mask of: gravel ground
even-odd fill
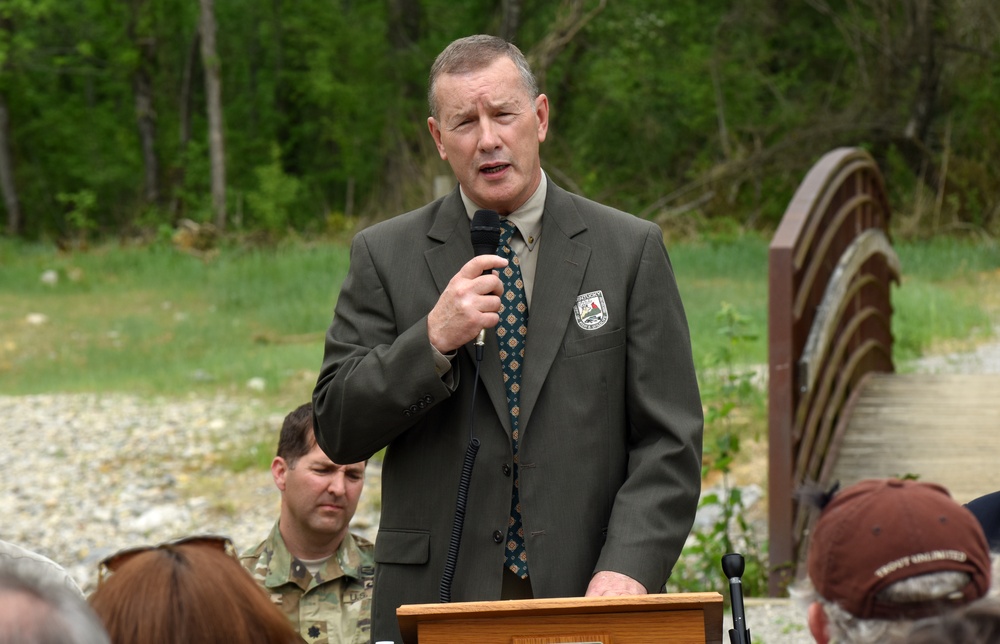
[[[995,341],[981,345],[969,352],[951,353],[943,355],[923,357],[913,362],[908,366],[918,373],[985,374],[1000,374],[1000,342]],[[1000,337],[1000,325],[994,328],[994,338]]]
[[[98,561],[121,548],[160,542],[191,534],[210,533],[230,536],[241,551],[265,538],[277,516],[280,498],[268,471],[256,469],[237,474],[222,461],[227,455],[250,444],[247,430],[263,423],[274,428],[276,445],[281,416],[267,417],[252,403],[215,399],[150,400],[120,395],[42,395],[0,398],[0,444],[8,446],[0,455],[0,518],[0,538],[34,550],[65,566],[87,593],[95,587]],[[355,517],[355,530],[373,539],[377,518],[375,503],[367,503]],[[368,469],[366,495],[370,500],[379,497],[379,468],[374,462]]]
[[[219,399],[148,400],[122,395],[42,395],[0,398],[0,442],[9,448],[0,454],[0,484],[5,491],[0,497],[0,538],[27,547],[65,566],[86,593],[95,589],[98,561],[121,548],[156,543],[191,534],[208,533],[229,535],[241,551],[264,539],[277,515],[280,500],[268,470],[253,469],[237,474],[222,461],[228,453],[246,448],[262,425],[275,431],[280,427],[281,416],[268,416],[253,403]],[[746,619],[756,644],[810,642],[795,608],[786,601],[746,598]],[[376,463],[369,464],[365,491],[353,524],[354,530],[374,540],[378,517],[375,503],[380,491],[380,472]],[[744,497],[754,503],[762,496],[759,487],[753,486],[744,490]],[[698,516],[697,523],[712,522],[712,516]],[[724,640],[731,624],[724,625]]]
[[[124,395],[60,395],[0,396],[0,443],[9,447],[0,454],[0,485],[5,492],[0,498],[0,538],[27,547],[65,566],[86,593],[95,589],[98,561],[121,548],[160,542],[191,534],[207,533],[229,535],[241,551],[264,539],[277,515],[280,500],[269,471],[255,469],[236,474],[223,460],[227,454],[246,448],[260,433],[254,428],[274,428],[275,441],[282,416],[266,414],[252,402],[212,399],[150,400]],[[798,642],[787,638],[776,640],[756,633],[766,625],[793,634],[802,627],[795,622],[795,610],[785,602],[767,602],[746,598],[747,621],[756,642]],[[376,463],[369,464],[366,486],[352,529],[374,540],[378,517],[375,501],[380,492],[380,471]],[[745,489],[744,496],[754,502],[762,495],[758,486]],[[697,523],[712,522],[712,516],[698,516]]]
[[[273,428],[275,436],[282,417],[267,414],[253,402],[218,399],[146,399],[122,395],[57,395],[0,397],[0,443],[8,447],[0,455],[0,484],[5,492],[0,497],[0,537],[38,552],[64,565],[87,593],[94,588],[99,559],[119,549],[203,532],[229,535],[241,551],[264,539],[277,515],[279,498],[268,471],[256,469],[236,474],[223,462],[227,455],[246,447],[261,427]],[[756,644],[812,642],[800,611],[790,601],[748,597],[745,602],[747,624]],[[1000,373],[1000,343],[978,348],[975,352],[924,359],[913,365],[917,371]],[[374,462],[368,468],[365,493],[353,529],[373,540],[377,522],[376,503],[380,488],[380,471]],[[727,617],[722,636],[727,643],[730,624]]]

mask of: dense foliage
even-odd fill
[[[172,229],[180,219],[213,220],[205,71],[210,63],[221,65],[227,228],[281,234],[290,229],[316,234],[390,216],[431,199],[434,176],[449,173],[434,151],[426,130],[425,75],[435,54],[453,38],[479,31],[506,35],[528,54],[552,103],[552,128],[543,149],[543,166],[563,186],[670,226],[724,218],[749,227],[774,225],[809,165],[832,146],[861,144],[873,152],[887,175],[893,207],[912,230],[968,227],[995,232],[1000,228],[1000,169],[991,161],[1000,154],[1000,12],[995,0],[560,0],[294,0],[4,0],[0,5],[0,181],[7,234],[58,239]],[[207,6],[216,20],[215,54],[202,52],[198,29]]]

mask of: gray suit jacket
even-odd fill
[[[614,570],[640,581],[651,593],[661,590],[691,528],[699,495],[703,418],[684,311],[660,231],[655,225],[564,191],[549,182],[522,376],[520,431],[520,496],[531,584],[535,597],[582,596],[595,571]],[[454,357],[452,378],[438,376],[426,328],[427,315],[453,275],[473,256],[467,216],[457,189],[445,198],[362,231],[353,239],[350,269],[337,303],[314,396],[318,442],[336,463],[359,462],[387,446],[383,462],[381,519],[377,539],[372,638],[400,641],[394,610],[401,604],[437,602],[454,518],[458,484],[471,431],[481,442],[473,473],[452,593],[452,601],[499,600],[511,487],[510,425],[495,334],[489,332],[478,381],[472,343]],[[574,311],[579,296],[601,292],[607,321],[600,328],[586,329]]]

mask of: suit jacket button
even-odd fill
[[[423,399],[423,401],[427,404],[431,404],[434,400],[433,396],[429,395],[425,395]]]
[[[505,476],[509,477],[511,474],[511,467],[507,464],[506,463],[502,465],[502,471]]]
[[[418,409],[417,405],[415,404],[414,404],[409,407],[409,411],[414,414],[417,413]]]
[[[504,536],[499,530],[495,530],[493,534],[493,539],[495,543],[499,544],[503,542]]]
[[[410,410],[406,408],[404,408],[402,413],[406,416],[409,417],[411,414]]]

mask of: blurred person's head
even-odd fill
[[[102,621],[114,644],[221,644],[235,642],[250,644],[288,643],[301,641],[284,616],[234,557],[231,543],[220,537],[194,537],[177,542],[121,551],[102,562],[101,579],[89,602]]]
[[[991,585],[991,556],[983,533],[973,514],[953,500],[947,490],[939,485],[908,480],[872,479],[855,484],[829,498],[811,532],[807,563],[808,578],[794,590],[801,602],[807,605],[808,624],[815,640],[821,644],[828,642],[880,643],[903,642],[914,621],[943,614],[984,597]]]
[[[0,566],[0,644],[107,644],[109,639],[97,617],[80,594],[68,588],[63,584],[35,576],[32,567],[15,564]]]
[[[338,464],[333,462],[317,444],[313,429],[313,412],[311,403],[307,403],[286,415],[281,429],[276,457],[272,461],[271,470],[275,484],[281,493],[281,510],[279,528],[283,539],[292,554],[300,558],[313,559],[331,555],[341,544],[356,510],[363,489],[366,463]]]
[[[965,505],[980,523],[992,551],[1000,553],[1000,491],[995,491],[980,496],[969,501]]]
[[[64,586],[82,599],[84,594],[77,582],[64,567],[45,556],[12,542],[0,540],[0,569],[13,567],[19,572],[40,582],[51,583]]]

